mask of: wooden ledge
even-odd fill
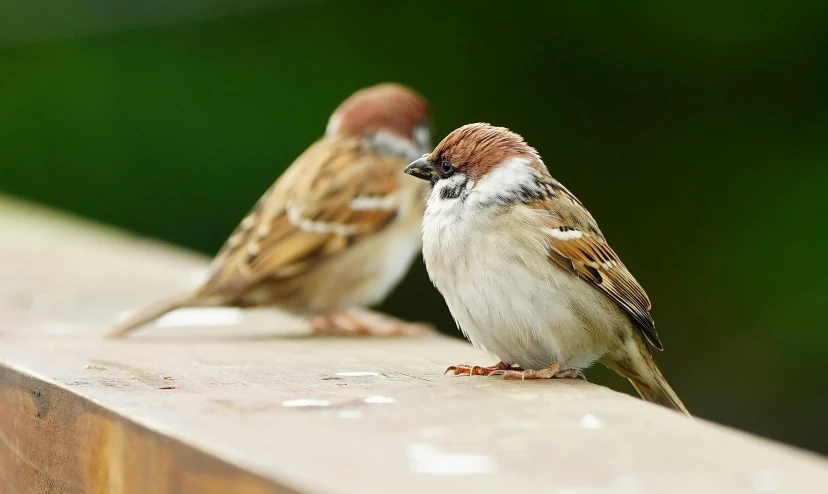
[[[823,492],[828,482],[828,463],[821,457],[699,420],[694,421],[599,386],[576,382],[511,382],[482,378],[441,377],[448,364],[489,361],[465,343],[438,336],[407,339],[342,339],[306,337],[303,323],[266,311],[212,313],[206,322],[224,321],[222,326],[192,325],[200,313],[181,313],[127,341],[102,341],[99,336],[119,313],[189,286],[207,264],[204,258],[4,199],[0,204],[0,410],[0,485],[9,493],[252,493],[297,492],[368,493],[470,492],[637,493]]]

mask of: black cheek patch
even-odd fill
[[[450,199],[454,199],[459,198],[466,186],[469,178],[465,178],[463,181],[456,184],[450,187],[443,187],[440,192],[440,197],[445,200]]]

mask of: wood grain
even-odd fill
[[[312,338],[302,322],[271,311],[224,312],[219,319],[183,313],[126,341],[103,341],[99,337],[119,314],[187,287],[206,265],[204,258],[18,203],[0,200],[0,403],[0,493],[224,493],[322,492],[326,493],[537,492],[565,494],[823,492],[828,480],[828,463],[821,457],[699,420],[694,421],[611,390],[581,382],[515,382],[484,378],[441,377],[447,364],[491,362],[464,342],[434,336],[406,339]],[[225,323],[211,327],[202,323],[222,319]]]
[[[5,486],[2,492],[19,493],[112,493],[135,492],[158,493],[176,492],[261,494],[294,491],[261,478],[175,440],[137,425],[74,393],[8,367],[0,367],[0,470],[0,485]]]

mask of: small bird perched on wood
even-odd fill
[[[508,379],[584,378],[581,370],[598,360],[631,381],[643,399],[689,414],[656,366],[648,346],[663,349],[653,324],[647,295],[608,244],[596,222],[580,201],[550,175],[539,154],[518,135],[506,129],[480,123],[467,125],[450,133],[431,153],[409,164],[405,172],[432,183],[423,220],[423,255],[430,276],[466,337],[477,347],[501,359],[494,367],[458,365],[446,369],[456,375],[498,375]]]
[[[113,330],[109,337],[121,337],[166,313],[182,307],[227,306],[245,307],[272,306],[311,317],[311,328],[317,332],[394,335],[415,333],[429,327],[423,324],[411,324],[361,309],[381,302],[400,281],[421,249],[420,228],[427,185],[404,174],[403,169],[410,161],[430,150],[429,105],[419,94],[398,84],[385,83],[358,91],[341,104],[329,119],[325,135],[299,156],[240,223],[213,260],[207,281],[194,291],[161,302],[136,313]]]

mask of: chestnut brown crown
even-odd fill
[[[526,158],[532,166],[539,168],[545,168],[535,149],[528,145],[520,135],[502,127],[496,127],[486,123],[473,123],[461,127],[453,131],[440,142],[431,154],[426,157],[427,161],[436,165],[446,162],[452,165],[456,170],[467,173],[471,178],[476,180],[506,160],[516,158]]]
[[[332,115],[328,125],[327,134],[366,136],[379,131],[385,131],[410,140],[415,140],[415,129],[428,124],[430,112],[428,102],[420,95],[411,89],[396,83],[383,83],[357,91],[342,103]]]

